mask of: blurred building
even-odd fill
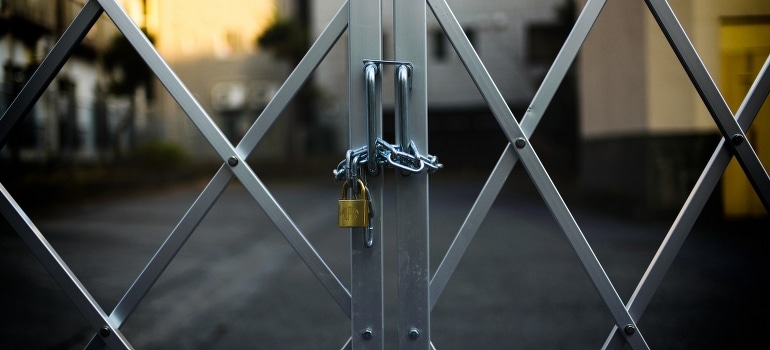
[[[9,138],[7,146],[0,150],[0,157],[23,161],[46,162],[44,161],[75,159],[92,160],[100,157],[101,149],[109,143],[107,135],[112,124],[118,123],[125,105],[131,101],[106,98],[106,80],[99,59],[115,30],[103,21],[99,21],[83,41],[29,114],[19,122]],[[8,0],[0,2],[0,83],[0,111],[4,112],[59,37],[82,7],[82,3],[66,0]]]
[[[644,2],[640,1],[608,1],[602,13],[582,49],[579,64],[579,90],[582,182],[590,191],[628,198],[642,208],[665,211],[680,208],[717,144],[719,134],[714,122]],[[738,108],[761,66],[770,53],[770,6],[764,0],[712,1],[669,0],[670,4],[733,112]],[[721,194],[724,212],[729,216],[767,215],[741,171],[734,164],[724,177]],[[747,134],[766,167],[770,164],[770,109],[766,105]]]
[[[134,151],[143,144],[158,142],[177,145],[195,160],[215,160],[212,149],[107,16],[103,15],[71,57],[35,106],[12,133],[7,147],[0,150],[0,157],[18,162],[110,162]],[[288,74],[290,66],[258,50],[256,40],[260,33],[284,12],[292,11],[292,5],[269,0],[259,1],[231,1],[225,6],[203,1],[119,0],[134,22],[147,33],[158,51],[227,136],[235,143],[256,118]],[[79,0],[7,0],[0,2],[0,61],[4,65],[0,75],[0,113],[5,110],[85,3]],[[284,156],[291,138],[284,134],[288,130],[287,123],[278,121],[256,153],[268,157]]]
[[[680,207],[703,168],[719,137],[714,123],[643,1],[608,1],[573,67],[532,138],[544,163],[554,177],[578,178],[581,186],[597,195],[625,198],[643,210],[672,210]],[[152,36],[156,48],[232,142],[236,143],[261,112],[296,62],[279,59],[256,44],[257,39],[278,17],[309,21],[309,38],[316,38],[342,4],[342,0],[230,1],[225,6],[203,1],[177,0],[121,0],[129,15]],[[115,82],[134,73],[117,70],[108,61],[120,35],[110,20],[103,15],[28,116],[21,121],[0,154],[0,159],[44,162],[53,160],[106,161],[144,141],[160,140],[181,145],[195,159],[216,160],[210,146],[156,80],[127,90],[114,90]],[[586,0],[447,1],[517,118],[523,113]],[[480,94],[432,15],[428,10],[428,95],[431,150],[449,168],[492,166],[506,141]],[[669,0],[670,3],[731,108],[736,111],[770,48],[770,9],[764,0],[716,1]],[[312,99],[299,99],[275,124],[255,152],[255,156],[283,160],[307,152],[316,129],[329,129],[335,153],[347,148],[347,34],[343,36],[312,78]],[[69,0],[0,0],[0,110],[4,111],[81,7],[83,1]],[[728,216],[767,215],[739,168],[734,165],[726,172],[720,194],[720,205]],[[763,163],[770,165],[770,118],[765,106],[748,134]],[[391,0],[383,2],[383,59],[393,58]],[[393,82],[383,78],[384,132],[392,134]],[[312,118],[303,120],[307,111],[313,112]]]
[[[172,0],[148,0],[146,14],[147,28],[156,38],[155,45],[162,56],[230,140],[236,144],[259,115],[288,75],[291,68],[288,63],[276,59],[271,53],[259,49],[257,42],[259,35],[279,17],[292,15],[294,2],[280,2],[273,0],[237,0],[220,4],[208,1]],[[159,138],[181,144],[197,159],[212,160],[216,156],[212,148],[171,97],[157,84],[158,99],[152,106],[151,123],[160,126],[155,130]],[[276,123],[260,144],[254,154],[261,157],[278,158],[286,156],[291,142],[289,125],[293,116],[289,109]]]

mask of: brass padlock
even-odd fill
[[[352,199],[347,199],[348,187],[348,182],[345,182],[343,186],[341,198],[338,203],[338,226],[342,228],[367,228],[369,225],[369,209],[370,205],[367,196],[366,188],[362,180],[357,179],[357,183],[360,190],[358,198]]]

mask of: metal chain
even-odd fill
[[[419,153],[414,143],[410,142],[405,151],[400,145],[393,145],[382,139],[378,138],[375,143],[375,147],[376,163],[387,168],[391,168],[398,169],[403,175],[416,174],[425,170],[429,173],[433,173],[444,166],[438,161],[436,156],[429,155],[424,156]],[[341,161],[333,172],[336,181],[354,181],[357,176],[358,169],[368,163],[368,149],[366,145],[357,149],[347,151],[345,159]]]

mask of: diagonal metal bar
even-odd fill
[[[115,307],[109,316],[111,320],[117,327],[121,327],[141,302],[158,279],[185,243],[216,201],[224,191],[233,178],[232,172],[223,165],[174,229]],[[102,349],[106,345],[99,336],[94,335],[85,349]]]
[[[343,350],[351,350],[352,348],[352,344],[351,346],[352,341],[352,337],[350,337],[346,342],[340,349]]]
[[[231,164],[230,169],[278,228],[290,244],[315,274],[332,296],[344,310],[349,300],[349,293],[294,223],[275,200],[247,163],[243,161],[247,154],[234,148],[192,95],[165,62],[140,30],[130,19],[117,2],[113,0],[99,0],[105,11],[137,51],[165,87],[223,160]]]
[[[233,146],[178,77],[162,58],[147,38],[130,18],[117,0],[98,0],[106,13],[146,63],[180,107],[209,142],[215,151],[225,163],[230,157],[238,156]]]
[[[121,325],[138,304],[197,226],[230,182],[234,176],[227,165],[223,165],[186,214],[128,292],[116,307],[111,316]],[[347,2],[340,10],[282,86],[238,146],[239,154],[247,154],[251,153],[267,130],[277,118],[340,37],[347,27]]]
[[[5,145],[6,139],[12,128],[22,117],[28,113],[63,66],[74,49],[82,40],[103,12],[101,7],[96,0],[89,0],[78,14],[59,40],[53,47],[50,52],[41,63],[6,111],[0,118],[0,149]]]
[[[106,314],[47,240],[32,222],[31,220],[16,202],[2,184],[0,184],[0,211],[48,272],[82,314],[93,329],[101,334],[100,339],[113,349],[132,349],[132,347],[115,325]]]
[[[440,25],[451,42],[501,127],[511,143],[516,144],[516,150],[530,177],[581,261],[586,271],[617,324],[626,327],[632,327],[635,332],[624,332],[627,342],[635,349],[649,349],[640,331],[626,309],[618,294],[585,238],[560,195],[528,141],[525,135],[471,44],[451,10],[444,0],[427,0]]]
[[[519,159],[509,142],[502,154],[462,225],[431,280],[430,289],[430,308],[434,307],[465,252],[504,184],[507,178]],[[589,0],[585,5],[571,32],[532,100],[530,107],[522,118],[521,127],[528,138],[532,135],[573,61],[605,4],[607,0]]]
[[[117,317],[121,324],[131,311],[135,308],[175,255],[230,182],[234,176],[227,165],[223,165],[179,223],[156,255],[151,261],[131,288],[124,297],[126,304],[122,301],[117,305],[111,317]],[[281,87],[250,129],[243,138],[237,149],[239,154],[250,154],[256,147],[258,142],[288,104],[336,42],[346,28],[346,3],[322,33]],[[140,293],[135,288],[139,288],[144,291]],[[135,300],[128,302],[129,298]]]
[[[747,138],[743,130],[738,124],[706,68],[666,0],[645,0],[649,8],[687,73],[723,136],[728,140],[727,144],[733,152],[766,209],[770,213],[770,178]]]
[[[732,158],[730,149],[723,138],[713,154],[657,252],[628,302],[629,313],[637,320],[641,317],[672,263],[716,186]],[[749,128],[770,92],[770,56],[769,56],[736,114],[740,127],[745,130]],[[603,349],[621,349],[625,341],[616,326],[610,334],[604,345]]]
[[[243,137],[237,148],[238,154],[250,154],[299,90],[306,82],[310,76],[348,28],[348,21],[349,1],[346,0],[329,23],[324,29],[305,55],[251,127]]]
[[[177,225],[161,247],[116,306],[110,316],[116,324],[122,325],[143,299],[179,251],[231,181],[234,176],[227,165],[223,165]],[[239,153],[248,155],[254,150],[261,139],[334,45],[347,27],[347,1],[323,31],[269,103],[243,138],[237,148]],[[349,316],[350,312],[349,301],[350,295],[347,293],[334,299],[343,302],[342,309]],[[104,345],[98,341],[99,337],[94,337],[87,348],[94,349]]]

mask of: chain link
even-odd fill
[[[436,156],[429,155],[424,156],[419,153],[414,143],[410,142],[405,151],[401,146],[391,144],[378,137],[375,143],[375,149],[376,163],[385,167],[397,169],[404,175],[416,174],[426,170],[429,173],[433,173],[444,166],[438,161]],[[333,172],[336,181],[354,181],[358,176],[358,172],[361,167],[365,167],[368,162],[368,150],[367,145],[353,150],[347,150],[345,159],[341,161]]]

